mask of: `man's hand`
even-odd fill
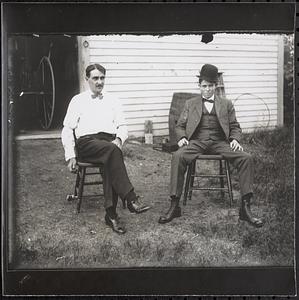
[[[185,138],[183,138],[178,141],[178,146],[181,147],[189,144],[189,141]]]
[[[230,146],[233,151],[234,151],[238,150],[243,151],[243,147],[241,146],[237,140],[233,139],[230,143]]]
[[[70,172],[75,173],[76,171],[76,167],[77,167],[76,165],[77,161],[76,163],[76,158],[71,158],[68,163],[68,168]]]
[[[121,149],[122,147],[122,143],[121,139],[117,137],[116,139],[111,142]]]

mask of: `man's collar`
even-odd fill
[[[90,89],[89,91],[90,97],[93,99],[103,99],[104,95],[102,91],[101,94],[94,94]]]
[[[215,100],[215,94],[214,94],[209,98],[205,98],[208,100],[216,101]]]
[[[213,94],[210,98],[206,98],[202,97],[203,100],[206,100],[206,102],[214,103],[215,99],[215,94]]]

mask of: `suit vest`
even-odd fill
[[[203,102],[202,107],[203,107],[201,120],[194,133],[191,138],[192,139],[207,140],[215,140],[213,141],[226,140],[225,135],[217,117],[215,109],[215,104],[214,104],[211,112],[209,113],[204,104]]]

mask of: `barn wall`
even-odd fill
[[[238,119],[244,131],[249,131],[260,126],[273,127],[282,123],[281,113],[282,109],[281,82],[281,55],[279,51],[281,47],[281,38],[277,35],[247,34],[215,34],[212,42],[207,44],[201,43],[201,35],[174,35],[163,37],[154,36],[114,35],[100,35],[81,38],[81,55],[84,59],[84,65],[97,62],[103,64],[107,69],[107,74],[105,90],[115,94],[122,100],[124,107],[130,135],[139,136],[144,136],[144,120],[153,120],[154,135],[168,135],[168,115],[173,93],[178,92],[198,93],[197,75],[202,65],[206,63],[216,64],[223,76],[227,98],[231,99],[235,104]],[[83,46],[84,41],[88,41],[88,46]]]

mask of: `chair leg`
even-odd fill
[[[224,181],[223,177],[220,177],[220,186],[222,190],[221,191],[221,195],[223,201],[224,199]],[[223,170],[223,162],[220,158],[219,163],[219,173],[221,176],[224,175]]]
[[[124,209],[126,209],[126,200],[125,199],[121,199],[122,201],[123,210]]]
[[[78,200],[77,209],[77,213],[80,213],[80,211],[82,200],[84,186],[86,170],[86,167],[82,167],[81,169],[79,166],[78,172],[82,174],[80,174],[80,179],[78,193]]]
[[[99,169],[99,173],[100,177],[99,175],[100,179],[99,177],[100,182],[102,182],[103,195],[104,193],[104,172],[103,168],[100,167]]]
[[[79,170],[77,170],[76,179],[74,191],[74,197],[78,196],[78,192],[80,179],[80,175]]]
[[[225,165],[227,181],[229,197],[230,199],[230,207],[232,207],[233,198],[232,187],[230,172],[229,164],[227,160],[225,160]]]
[[[196,159],[191,163],[191,167],[190,182],[188,189],[188,200],[191,200],[192,198],[193,188],[194,182],[194,178],[196,167]]]
[[[79,173],[77,169],[76,175],[76,179],[74,188],[74,192],[73,194],[69,194],[66,196],[66,200],[69,202],[77,199],[78,191],[79,175]]]
[[[186,204],[189,191],[190,181],[192,169],[192,162],[191,164],[187,166],[187,172],[185,185],[184,194],[183,205],[185,206]]]

